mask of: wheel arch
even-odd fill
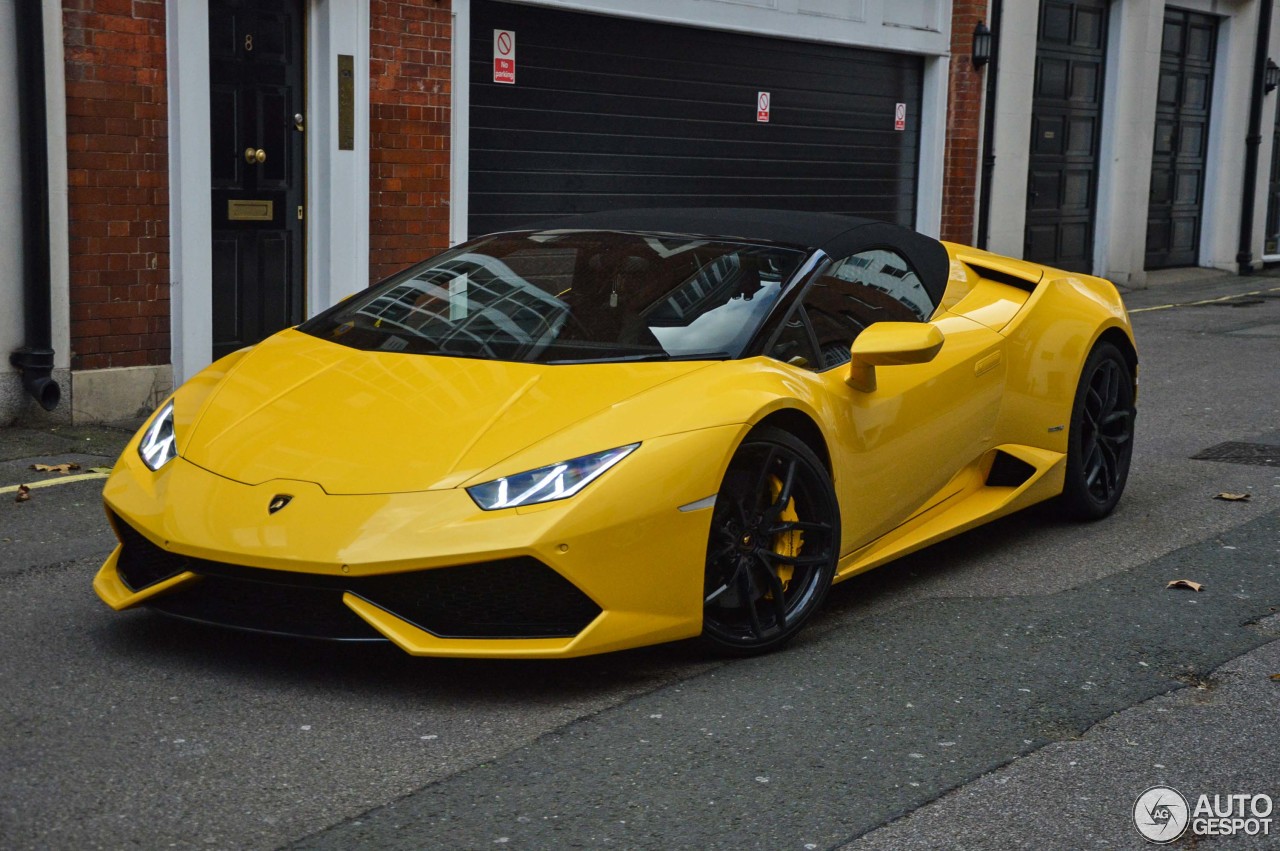
[[[1138,366],[1138,356],[1135,345],[1129,335],[1121,328],[1117,326],[1112,326],[1101,333],[1091,349],[1101,343],[1106,342],[1115,346],[1121,353],[1131,373],[1136,382]]]
[[[824,434],[814,419],[806,413],[796,408],[781,408],[770,413],[751,425],[753,430],[763,427],[771,427],[780,429],[793,435],[806,444],[823,463],[828,473],[832,473],[831,457]]]

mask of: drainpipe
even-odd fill
[[[21,371],[23,387],[48,412],[59,404],[61,393],[59,386],[52,378],[54,355],[52,345],[51,274],[50,270],[48,172],[42,8],[41,0],[19,0],[14,3],[17,41],[19,114],[21,142],[24,305],[24,346],[10,354],[10,363]]]
[[[992,39],[991,57],[985,69],[986,77],[983,128],[983,154],[979,194],[979,220],[976,246],[987,251],[989,238],[991,196],[995,161],[994,141],[997,88],[997,77],[1001,40],[1000,36],[1002,9],[1002,0],[992,0],[990,24]]]
[[[1266,66],[1270,35],[1273,0],[1258,0],[1259,9],[1254,71],[1253,76],[1254,87],[1251,99],[1248,132],[1246,139],[1246,156],[1242,192],[1241,229],[1239,240],[1239,249],[1236,259],[1240,276],[1252,273],[1252,237],[1259,153],[1262,136],[1262,113]]]

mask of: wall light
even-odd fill
[[[980,69],[989,63],[992,53],[992,34],[985,22],[979,21],[974,29],[972,49],[972,63],[975,68]]]

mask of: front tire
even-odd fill
[[[822,462],[807,445],[786,431],[763,426],[751,432],[735,452],[718,493],[712,517],[705,569],[703,639],[716,649],[742,655],[766,652],[777,648],[794,636],[820,607],[833,581],[840,538],[839,512],[831,478]]]
[[[1133,375],[1121,352],[1112,343],[1100,342],[1094,348],[1086,362],[1075,397],[1070,427],[1067,466],[1061,505],[1068,516],[1081,520],[1098,520],[1110,514],[1118,502],[1126,484],[1132,454],[1135,416]]]

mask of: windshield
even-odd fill
[[[437,256],[339,304],[299,327],[306,333],[358,349],[544,363],[727,358],[738,356],[806,255],[797,249],[680,236],[592,231],[543,231],[486,236]]]

